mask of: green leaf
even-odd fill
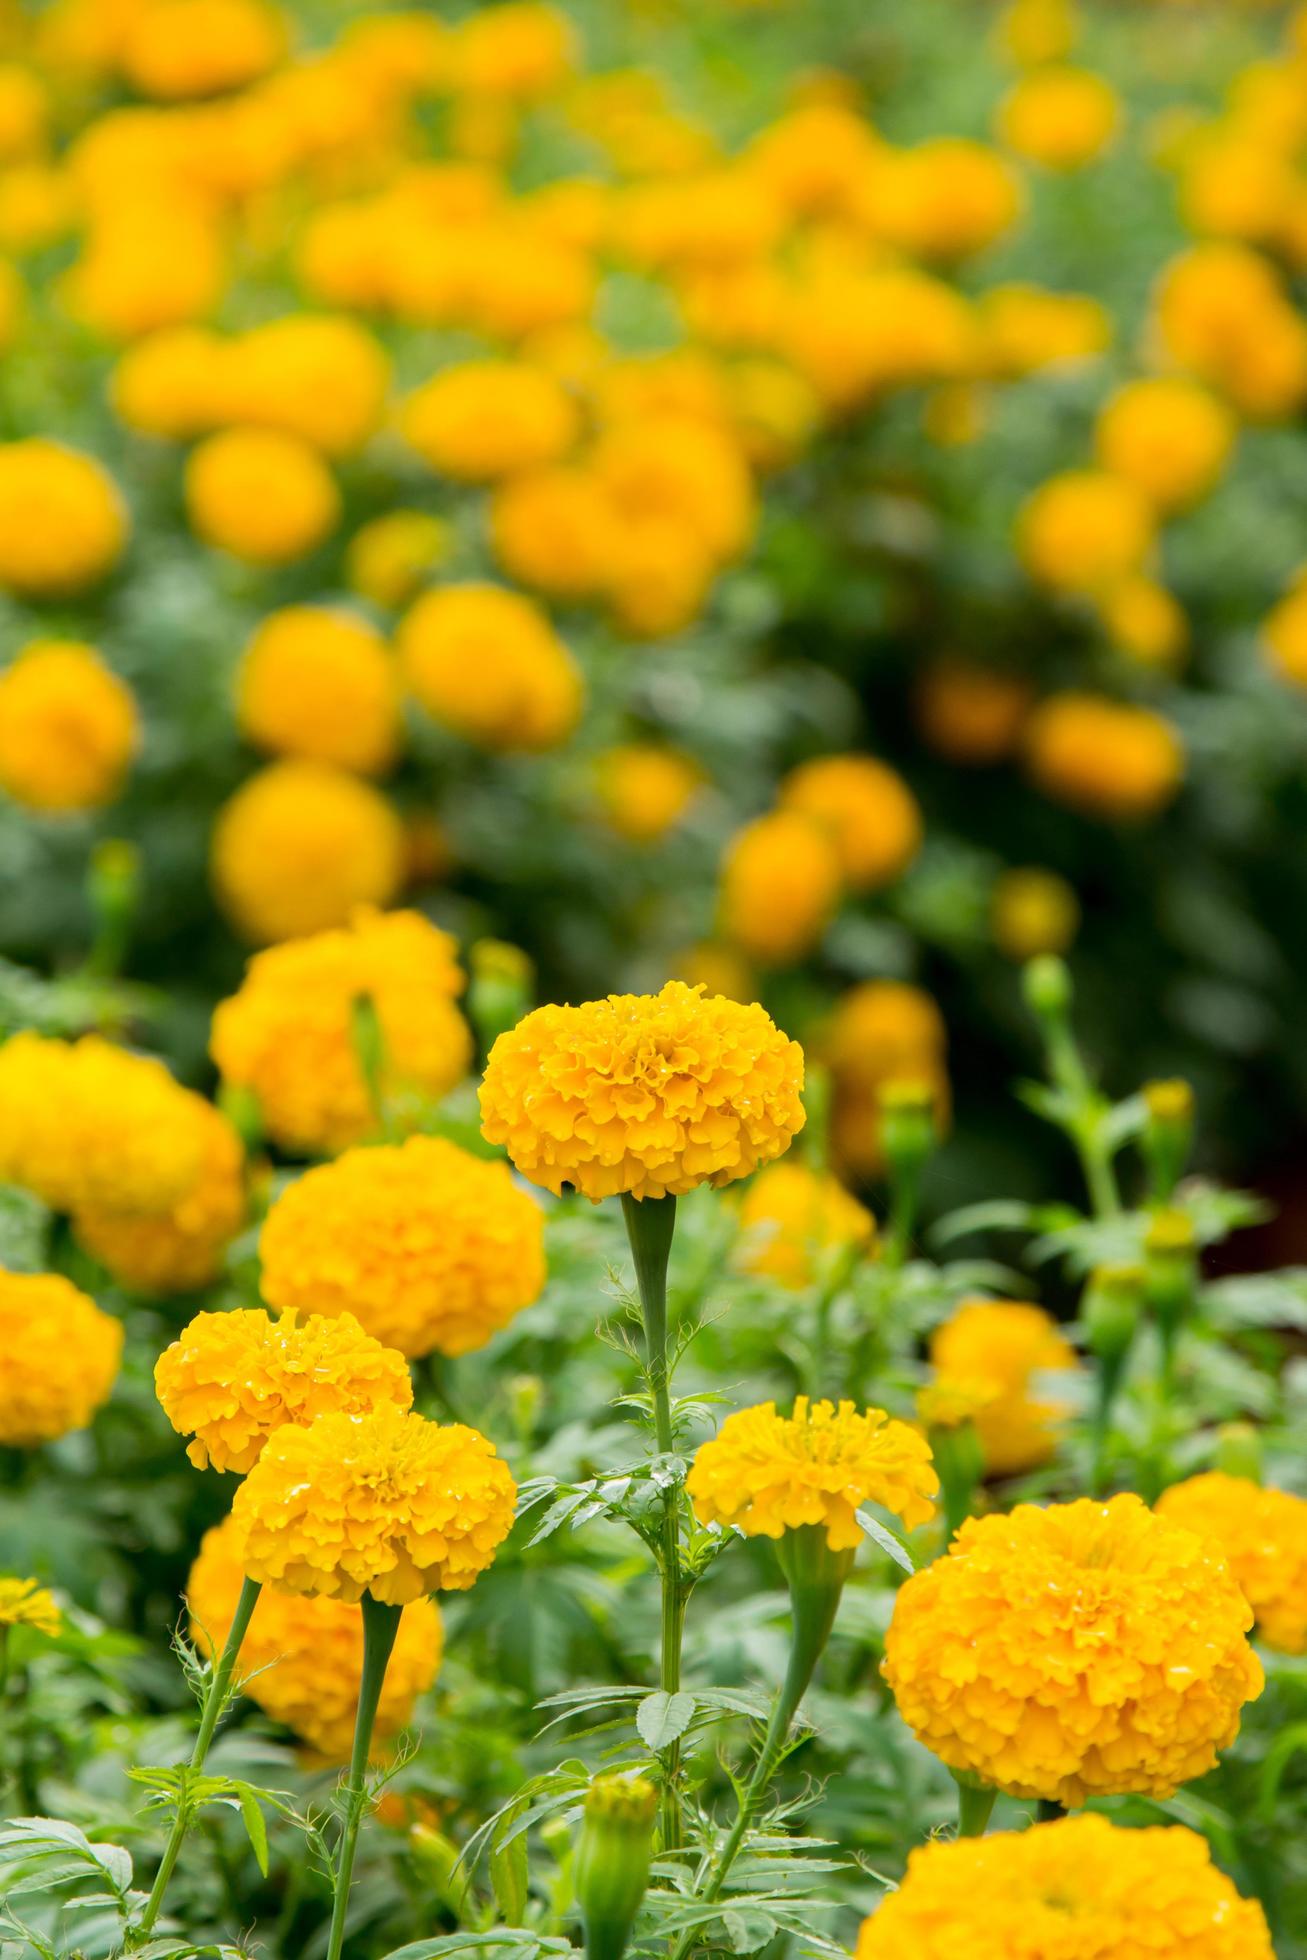
[[[636,1724],[641,1737],[652,1752],[659,1754],[672,1745],[684,1732],[694,1715],[695,1703],[693,1696],[683,1692],[672,1694],[658,1690],[642,1701],[636,1712]]]
[[[529,1875],[526,1831],[512,1830],[521,1805],[515,1806],[506,1813],[494,1834],[488,1863],[492,1887],[503,1919],[508,1926],[519,1927],[523,1924],[529,1889]]]
[[[249,1784],[242,1783],[238,1787],[240,1810],[247,1834],[261,1873],[265,1878],[268,1873],[268,1843],[266,1821],[254,1790]]]
[[[866,1534],[902,1569],[911,1576],[918,1568],[907,1546],[897,1535],[866,1511],[862,1510],[856,1513],[857,1522]]]
[[[743,1954],[753,1953],[769,1943],[778,1930],[777,1921],[769,1913],[729,1909],[722,1912],[722,1922],[734,1951]]]

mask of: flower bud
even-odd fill
[[[472,946],[469,955],[471,979],[468,995],[469,1012],[484,1051],[488,1053],[499,1035],[514,1027],[529,1010],[534,977],[532,961],[522,950],[504,941],[483,938]]]
[[[1215,1467],[1226,1476],[1242,1478],[1260,1484],[1265,1476],[1261,1434],[1252,1424],[1245,1422],[1230,1422],[1218,1429]]]
[[[621,1774],[597,1775],[590,1784],[573,1871],[575,1891],[582,1918],[587,1960],[621,1960],[648,1883],[657,1795],[654,1785],[645,1778]]]
[[[105,839],[93,849],[87,875],[87,894],[97,927],[89,965],[96,974],[105,977],[115,976],[121,967],[129,935],[139,904],[141,885],[141,857],[136,845],[121,839]]]
[[[1025,998],[1033,1013],[1041,1020],[1061,1020],[1069,1013],[1072,997],[1070,973],[1064,961],[1055,955],[1041,955],[1030,961],[1023,970],[1022,983]]]
[[[1151,1221],[1145,1243],[1145,1292],[1148,1303],[1166,1340],[1170,1340],[1191,1311],[1197,1286],[1198,1268],[1196,1239],[1192,1220],[1183,1212],[1169,1209],[1157,1212]]]
[[[540,1377],[535,1375],[520,1374],[513,1377],[508,1384],[510,1415],[515,1435],[525,1446],[533,1437],[544,1396],[544,1385]]]
[[[1180,1079],[1148,1082],[1142,1092],[1146,1110],[1142,1147],[1154,1196],[1160,1203],[1168,1201],[1187,1163],[1192,1142],[1194,1122],[1194,1100],[1191,1085]]]
[[[933,1087],[923,1080],[904,1078],[885,1082],[880,1087],[878,1101],[881,1118],[881,1142],[892,1178],[913,1184],[936,1146],[937,1138]]]
[[[1143,1303],[1145,1272],[1141,1266],[1104,1266],[1095,1270],[1088,1283],[1082,1305],[1082,1318],[1091,1352],[1106,1366],[1119,1367],[1133,1341]]]

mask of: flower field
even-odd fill
[[[386,8],[337,0],[0,0],[0,1960],[708,1960],[1307,1960],[1307,1152],[1300,974],[1307,956],[1307,9],[1244,0],[509,0]]]

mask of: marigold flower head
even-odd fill
[[[447,558],[452,542],[450,526],[445,520],[418,509],[389,511],[361,526],[351,539],[346,554],[345,574],[350,588],[384,610],[395,611],[412,600],[430,576]]]
[[[946,1556],[912,1577],[898,1593],[882,1668],[908,1726],[947,1765],[1013,1794],[1077,1805],[1090,1795],[1136,1792],[1162,1797],[1210,1769],[1237,1732],[1241,1705],[1261,1692],[1263,1672],[1245,1636],[1253,1616],[1223,1557],[1209,1544],[1153,1515],[1137,1496],[1127,1493],[1104,1503],[1088,1500],[966,1521]]]
[[[64,1625],[60,1608],[51,1593],[38,1585],[37,1580],[12,1577],[0,1577],[0,1627],[6,1628],[16,1626],[28,1627],[51,1638],[58,1637]]]
[[[817,758],[793,769],[780,786],[781,806],[800,812],[826,829],[836,846],[843,878],[853,891],[873,891],[896,880],[916,855],[922,840],[922,817],[915,799],[897,772],[868,756],[846,755]]]
[[[550,598],[573,601],[590,598],[602,592],[622,560],[623,538],[607,489],[593,471],[583,466],[560,464],[514,475],[496,489],[489,518],[496,558],[509,577]]]
[[[651,744],[625,744],[603,751],[595,760],[595,781],[599,803],[610,826],[622,836],[636,843],[656,842],[677,824],[703,785],[703,772],[692,759],[673,749]]]
[[[358,1601],[365,1591],[381,1602],[400,1606],[437,1590],[467,1590],[490,1564],[513,1522],[517,1486],[486,1437],[460,1424],[440,1425],[390,1406],[365,1414],[323,1414],[309,1428],[284,1427],[271,1437],[232,1506],[247,1575],[282,1590]]]
[[[1185,753],[1173,725],[1150,709],[1088,693],[1069,692],[1048,697],[1033,714],[1026,731],[1027,763],[1033,780],[1046,795],[1085,813],[1107,821],[1140,822],[1158,814],[1177,795],[1185,769]]]
[[[1071,1372],[1078,1367],[1077,1355],[1046,1311],[1031,1304],[982,1299],[963,1301],[947,1322],[933,1332],[929,1354],[940,1383],[960,1383],[987,1391],[974,1417],[988,1473],[1003,1476],[1040,1465],[1053,1456],[1061,1422],[1070,1412],[1065,1404],[1041,1399],[1030,1391],[1036,1376]]]
[[[772,1278],[791,1288],[802,1288],[812,1283],[834,1255],[869,1250],[875,1241],[875,1218],[832,1176],[815,1172],[803,1164],[787,1160],[764,1168],[751,1182],[740,1205],[739,1220],[742,1237],[739,1258],[744,1271]]]
[[[350,1150],[334,1162],[311,1170],[286,1189],[269,1211],[261,1236],[262,1294],[272,1307],[329,1315],[353,1313],[370,1334],[410,1356],[465,1353],[482,1346],[521,1309],[536,1299],[544,1283],[543,1214],[537,1202],[515,1184],[505,1165],[480,1159],[442,1139],[416,1136],[399,1146]]]
[[[701,1522],[737,1526],[747,1536],[781,1537],[784,1532],[808,1526],[824,1526],[831,1551],[853,1550],[863,1537],[855,1512],[870,1501],[892,1512],[910,1529],[932,1518],[938,1485],[927,1444],[918,1431],[874,1408],[859,1413],[851,1401],[810,1403],[807,1397],[797,1398],[792,1417],[781,1417],[772,1402],[729,1415],[717,1436],[699,1447],[685,1485]]]
[[[523,361],[491,360],[465,363],[445,369],[409,397],[400,411],[400,428],[409,443],[434,470],[456,481],[481,483],[557,462],[575,445],[579,430],[578,412],[572,396],[548,370]]]
[[[1235,419],[1228,407],[1198,384],[1179,376],[1138,380],[1118,389],[1100,413],[1095,434],[1098,456],[1105,469],[1137,485],[1160,512],[1169,513],[1191,506],[1215,486],[1231,454],[1237,432]]]
[[[96,458],[44,438],[30,438],[0,445],[0,585],[25,598],[42,599],[77,592],[97,582],[118,563],[128,539],[128,516],[118,488]]]
[[[946,1044],[945,1023],[937,1005],[925,991],[906,983],[876,980],[861,983],[844,994],[836,1005],[823,1045],[824,1056],[837,1078],[874,1096],[886,1082],[931,1075],[942,1061]]]
[[[575,31],[567,16],[559,9],[536,0],[505,0],[470,17],[458,28],[454,54],[456,85],[470,96],[504,96],[519,102],[533,102],[553,93],[568,79],[579,57]]]
[[[695,535],[715,566],[741,556],[751,539],[756,519],[756,502],[751,474],[737,440],[729,430],[693,415],[664,414],[620,421],[602,434],[589,462],[623,528],[665,523]]]
[[[178,101],[199,98],[246,86],[271,69],[282,54],[285,35],[279,14],[260,0],[157,0],[128,19],[120,57],[124,76],[139,93],[159,100]]]
[[[340,1599],[290,1594],[266,1586],[261,1592],[242,1643],[240,1665],[244,1690],[270,1719],[291,1729],[324,1759],[343,1762],[350,1754],[363,1661],[363,1625],[357,1608]],[[405,1606],[385,1674],[373,1734],[374,1744],[383,1743],[410,1723],[416,1699],[433,1684],[442,1658],[443,1636],[440,1612],[433,1599],[419,1598]],[[186,1597],[192,1632],[200,1651],[213,1659],[220,1652],[234,1616],[244,1580],[238,1526],[230,1516],[205,1534],[187,1580]]]
[[[396,664],[382,636],[364,620],[332,607],[302,605],[285,608],[264,618],[244,652],[237,683],[237,710],[242,733],[257,746],[272,753],[301,757],[369,775],[383,773],[394,761],[400,738],[400,696]]]
[[[265,324],[239,337],[230,347],[227,419],[255,428],[279,431],[334,459],[349,456],[361,449],[381,425],[389,386],[389,361],[375,337],[354,319],[297,313]]]
[[[669,981],[657,996],[613,995],[599,1002],[538,1008],[494,1043],[480,1092],[483,1135],[506,1148],[519,1172],[558,1195],[568,1183],[593,1201],[624,1192],[638,1199],[685,1193],[702,1183],[723,1186],[782,1154],[804,1123],[802,1049],[777,1029],[761,1007],[708,996],[678,981]]]
[[[1031,685],[1022,676],[946,658],[932,662],[924,671],[916,695],[917,718],[928,745],[949,760],[966,765],[986,765],[1007,759],[1016,749],[1033,700]]]
[[[786,966],[803,958],[818,943],[838,905],[842,887],[840,846],[830,827],[799,810],[785,808],[752,820],[733,836],[723,857],[719,906],[723,932],[750,957],[767,966]]]
[[[277,1319],[258,1309],[199,1313],[157,1360],[154,1375],[157,1396],[175,1430],[194,1437],[186,1453],[196,1468],[245,1473],[257,1462],[269,1438],[286,1425],[306,1426],[324,1413],[365,1414],[385,1404],[406,1411],[412,1402],[412,1381],[403,1357],[364,1331],[352,1314],[298,1318],[293,1311]]]
[[[1021,1831],[930,1843],[911,1852],[906,1878],[861,1926],[854,1960],[1010,1960],[1018,1953],[1026,1960],[1274,1960],[1262,1906],[1239,1897],[1229,1879],[1212,1865],[1210,1847],[1197,1833],[1178,1827],[1121,1828],[1091,1812]]]
[[[397,894],[404,872],[404,832],[398,815],[379,791],[344,771],[320,762],[299,758],[272,764],[249,778],[217,815],[211,841],[211,875],[220,904],[244,939],[264,944],[318,932],[344,923],[359,905],[385,905]]]
[[[1006,284],[988,289],[978,301],[979,322],[985,345],[984,369],[998,378],[1013,380],[1052,367],[1091,361],[1111,345],[1112,318],[1099,301],[1087,295],[1062,293],[1032,285]]]
[[[202,1133],[201,1155],[192,1181],[165,1209],[143,1212],[80,1204],[73,1215],[73,1229],[80,1244],[108,1268],[119,1284],[150,1295],[189,1292],[211,1283],[219,1274],[226,1248],[244,1223],[246,1208],[243,1148],[233,1125],[217,1110],[204,1103],[196,1111]]]
[[[218,334],[199,326],[185,325],[156,332],[134,343],[118,358],[110,385],[110,402],[119,419],[129,427],[147,435],[185,441],[207,433],[221,422],[229,404],[226,379],[229,363],[229,345]]]
[[[1055,171],[1075,171],[1098,158],[1116,135],[1121,113],[1119,97],[1105,79],[1082,68],[1049,66],[1039,68],[1018,80],[1000,107],[997,127],[1002,140],[1020,155]]]
[[[282,565],[303,557],[323,542],[339,522],[341,502],[336,482],[319,453],[300,437],[272,429],[236,426],[204,439],[188,459],[185,480],[186,509],[193,529],[207,543],[253,565]]]
[[[1007,958],[1023,963],[1041,954],[1064,954],[1074,941],[1080,922],[1080,906],[1073,887],[1057,873],[1037,867],[1009,869],[996,882],[991,900],[991,927],[996,945]]]
[[[858,213],[873,237],[919,258],[949,264],[982,251],[1011,229],[1020,215],[1024,203],[1022,182],[1008,161],[983,144],[966,138],[939,136],[902,151],[883,149],[859,186]]]
[[[0,1445],[30,1449],[87,1426],[111,1392],[119,1370],[123,1344],[123,1326],[59,1274],[14,1274],[0,1270],[0,1347],[6,1362],[0,1373]]]
[[[1257,1636],[1270,1648],[1283,1653],[1300,1654],[1307,1650],[1307,1500],[1293,1493],[1263,1487],[1244,1477],[1213,1472],[1196,1476],[1166,1490],[1156,1507],[1159,1516],[1220,1547],[1255,1616]]]
[[[89,1035],[70,1043],[24,1031],[0,1046],[0,1179],[25,1187],[58,1211],[100,1206],[120,1212],[157,1214],[178,1201],[198,1172],[205,1147],[208,1104],[179,1085],[162,1063]]]
[[[1183,607],[1166,587],[1144,574],[1127,578],[1100,596],[1096,605],[1104,627],[1115,648],[1145,667],[1172,671],[1182,664],[1189,640],[1189,627]]]
[[[461,737],[492,750],[543,750],[560,744],[576,725],[584,700],[584,685],[577,664],[541,609],[525,597],[486,582],[436,588],[422,595],[403,618],[398,631],[398,650],[409,687],[425,709]]]
[[[1211,240],[1182,253],[1165,268],[1158,285],[1155,312],[1158,335],[1166,351],[1180,365],[1228,396],[1243,416],[1258,421],[1275,421],[1295,412],[1307,396],[1307,324],[1290,302],[1281,277],[1268,259],[1243,244]]]
[[[131,691],[104,663],[94,648],[72,641],[41,640],[30,643],[0,675],[0,789],[30,809],[46,813],[64,813],[100,808],[116,797],[139,742],[138,716]]]
[[[1155,517],[1148,499],[1136,483],[1103,470],[1070,470],[1048,480],[1028,499],[1020,515],[1017,539],[1019,553],[1032,579],[1059,595],[1091,595],[1108,589],[1141,569],[1152,545]]]
[[[1280,600],[1262,624],[1262,639],[1270,664],[1280,677],[1300,686],[1307,686],[1307,584],[1296,584],[1284,598]]]

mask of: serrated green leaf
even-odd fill
[[[660,1690],[646,1697],[636,1712],[636,1724],[642,1739],[656,1755],[668,1748],[683,1734],[693,1717],[695,1709],[694,1696],[684,1692],[672,1694]]]

